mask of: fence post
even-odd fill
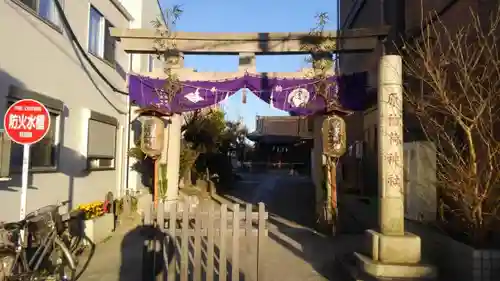
[[[154,271],[156,275],[156,281],[164,281],[164,275],[166,264],[163,253],[164,247],[164,240],[165,242],[164,236],[165,234],[164,229],[165,225],[164,214],[164,204],[162,200],[159,200],[156,212],[157,215],[156,226],[154,234],[154,259],[153,263],[155,267]]]
[[[238,281],[239,279],[239,270],[240,272],[239,263],[239,241],[240,219],[240,208],[239,204],[233,204],[233,222],[232,245],[232,276],[231,281]]]
[[[201,209],[202,205],[199,205],[195,210],[195,224],[194,247],[194,263],[193,261],[194,272],[193,281],[201,281],[202,275],[202,265],[201,256],[202,258],[201,251],[202,246],[201,241],[202,219],[202,214]]]
[[[264,257],[265,256],[263,252],[265,248],[266,230],[265,204],[261,201],[258,205],[259,210],[258,213],[258,225],[257,258],[257,281],[263,281],[264,279],[264,270],[262,261]]]
[[[172,255],[169,260],[167,269],[168,281],[175,281],[176,277],[177,252],[177,238],[176,234],[177,226],[177,203],[172,203],[169,207],[169,232],[168,230],[169,235],[168,240],[169,238],[169,247],[173,247],[173,249],[168,249],[168,253]]]
[[[215,236],[214,229],[214,204],[213,202],[209,202],[208,207],[208,219],[207,224],[208,228],[207,233],[208,238],[207,245],[207,261],[206,280],[211,281],[215,280],[214,279],[214,273],[215,269],[214,262],[214,234]]]
[[[153,220],[153,216],[152,204],[144,210],[143,230],[144,240],[142,258],[142,281],[150,281],[154,280],[154,268],[153,264],[154,260],[152,256],[152,251],[154,251],[154,237],[151,237],[151,231],[154,226],[152,224]]]
[[[227,279],[227,265],[226,248],[227,220],[227,206],[226,204],[222,204],[220,208],[220,227],[219,231],[220,235],[219,256],[219,281],[226,281]]]
[[[250,275],[256,270],[255,263],[254,263],[252,258],[251,258],[253,253],[251,252],[254,248],[254,242],[255,240],[253,236],[253,215],[252,204],[246,203],[245,214],[245,251],[249,253],[247,254],[245,258],[246,269]]]
[[[181,258],[180,269],[181,273],[180,280],[183,281],[188,281],[189,254],[189,216],[188,218],[190,208],[187,202],[183,202],[182,215],[182,225],[181,248],[181,253],[180,260]]]

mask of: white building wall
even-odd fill
[[[123,179],[126,173],[123,169],[126,145],[125,130],[128,124],[127,115],[127,98],[113,91],[91,68],[69,39],[67,30],[54,28],[35,15],[19,1],[13,0],[0,1],[0,79],[0,108],[5,109],[7,105],[7,96],[11,85],[59,100],[64,103],[64,109],[57,122],[61,126],[57,128],[60,147],[57,170],[46,172],[30,172],[27,208],[28,212],[47,204],[52,204],[57,201],[71,199],[73,206],[95,200],[103,200],[106,193],[111,190],[115,195],[121,192]],[[117,119],[118,123],[116,138],[115,169],[99,171],[86,171],[87,163],[86,157],[88,116],[91,110]],[[89,0],[83,1],[61,0],[70,25],[85,50],[88,44],[89,7],[92,3],[116,28],[128,28],[130,19],[117,0]],[[11,173],[12,180],[0,183],[0,221],[17,219],[19,215],[20,197],[20,173]],[[118,88],[126,91],[126,77],[125,72],[129,66],[129,58],[121,49],[118,41],[116,47],[116,68],[91,55],[89,56],[109,81]],[[138,4],[142,0],[132,0]]]
[[[142,1],[134,0],[121,0],[121,2],[131,14],[134,19],[131,23],[130,27],[135,29],[144,28],[153,28],[151,22],[157,18],[161,18],[162,9],[158,4],[158,0],[146,0]],[[131,64],[129,71],[133,73],[142,73],[151,71],[155,68],[162,67],[161,63],[154,55],[144,54],[128,54]],[[137,191],[144,187],[141,180],[141,175],[132,169],[132,167],[137,161],[134,159],[129,159],[129,173],[126,182],[127,187],[132,191]],[[138,115],[135,113],[136,107],[132,107],[131,110],[130,119],[132,122],[132,128],[129,135],[130,146],[134,145],[135,140],[139,137],[137,132],[139,123],[136,119]]]

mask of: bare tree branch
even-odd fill
[[[437,151],[437,186],[441,191],[450,211],[460,225],[460,229],[470,237],[472,243],[479,245],[486,243],[486,237],[492,226],[498,219],[500,176],[500,145],[499,141],[500,115],[500,49],[498,48],[499,10],[486,26],[476,13],[471,11],[472,22],[453,31],[439,19],[422,31],[419,41],[405,44],[402,53],[404,60],[405,74],[411,77],[406,89],[406,111],[417,118],[426,138],[435,144]]]

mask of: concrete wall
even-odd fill
[[[416,234],[421,237],[422,249],[422,255],[423,261],[428,262],[437,266],[439,271],[439,280],[448,281],[487,281],[500,280],[500,250],[483,250],[475,249],[467,245],[453,239],[440,231],[426,224],[409,220],[405,220],[405,227],[406,231]],[[374,229],[377,227],[378,215],[378,200],[366,200],[366,197],[362,197],[343,194],[339,202],[344,211],[340,213],[341,222],[347,231],[358,231],[362,232],[366,229]]]
[[[59,100],[64,103],[64,109],[57,122],[56,135],[60,148],[57,158],[57,170],[48,172],[31,172],[29,178],[29,185],[27,211],[31,211],[41,206],[61,200],[71,199],[74,205],[95,200],[103,200],[107,191],[120,194],[122,178],[126,173],[123,169],[126,142],[124,134],[127,123],[126,115],[127,109],[126,97],[112,91],[92,69],[68,38],[68,32],[62,28],[55,28],[32,13],[17,0],[0,1],[0,17],[3,23],[0,27],[1,48],[0,57],[0,108],[6,108],[7,102],[6,97],[11,85]],[[87,135],[88,117],[90,110],[118,119],[116,144],[115,169],[103,171],[86,172]],[[115,27],[129,27],[129,20],[110,0],[92,0],[90,1],[64,1],[64,9],[70,24],[82,46],[86,49],[88,45],[89,8],[91,2]],[[19,217],[20,195],[20,173],[12,173],[12,181],[0,183],[0,220],[14,220]],[[115,68],[90,54],[92,60],[113,85],[125,91],[125,72],[128,68],[128,57],[116,43],[116,64]]]
[[[448,236],[426,226],[412,221],[406,221],[406,230],[416,234],[420,236],[422,243],[422,255],[430,262],[438,267],[442,280],[465,281],[489,281],[500,280],[500,250],[480,250],[454,240]]]

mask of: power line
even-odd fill
[[[56,0],[54,2],[58,11],[60,17],[61,17],[63,24],[68,32],[71,40],[73,41],[78,49],[82,55],[92,68],[105,83],[115,92],[124,95],[128,95],[130,94],[119,89],[110,82],[107,78],[99,69],[90,58],[87,53],[83,48],[70,25],[60,2]],[[101,96],[117,111],[121,114],[127,114],[127,112],[121,110],[114,105],[104,94],[100,92]]]

